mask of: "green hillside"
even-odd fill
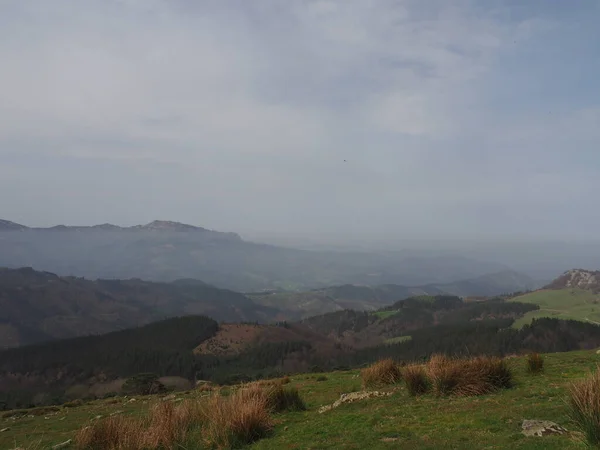
[[[535,311],[531,311],[527,313],[513,324],[513,327],[520,328],[524,325],[531,323],[534,318],[547,317],[561,319],[571,319],[600,324],[600,295],[594,293],[590,291],[577,288],[566,288],[555,290],[541,290],[513,298],[509,301],[516,302],[534,304],[539,305],[540,309]]]
[[[303,448],[324,449],[389,449],[393,448],[414,449],[505,449],[581,449],[586,448],[569,417],[565,400],[569,383],[585,376],[596,366],[600,359],[594,350],[545,355],[545,372],[539,375],[528,375],[524,358],[512,358],[507,360],[514,374],[515,387],[492,394],[475,397],[436,397],[430,394],[415,398],[409,396],[403,384],[380,390],[393,392],[389,397],[366,399],[347,404],[321,414],[318,409],[336,401],[341,394],[361,390],[359,370],[343,371],[322,374],[303,374],[292,377],[291,385],[297,387],[307,406],[307,411],[275,413],[275,427],[270,436],[253,444],[250,448],[259,449]],[[76,430],[111,415],[139,416],[144,414],[148,407],[159,400],[155,395],[135,399],[115,398],[94,401],[75,408],[60,407],[53,410],[32,410],[25,412],[5,412],[0,418],[0,448],[46,448],[73,438]],[[539,437],[525,437],[521,432],[521,425],[524,419],[551,420],[566,428],[567,434]],[[197,390],[173,395],[166,401],[180,402],[182,398],[194,398],[201,402],[210,394]],[[201,435],[194,433],[184,447],[189,450],[207,448]]]

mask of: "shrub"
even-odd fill
[[[365,387],[374,387],[392,384],[394,384],[399,381],[402,377],[400,369],[396,363],[396,362],[391,359],[385,359],[377,362],[371,366],[362,370],[361,373],[362,382]]]
[[[529,354],[527,358],[527,369],[529,373],[533,374],[537,374],[542,372],[544,368],[544,360],[542,356],[538,353],[534,352]]]
[[[318,382],[328,381],[327,380],[329,379],[326,376],[322,375],[321,375],[316,378],[317,383]]]
[[[75,399],[75,400],[70,401],[63,404],[62,406],[66,408],[73,408],[82,406],[84,404],[83,400],[79,399]]]
[[[569,386],[569,395],[568,399],[569,411],[571,418],[583,433],[587,441],[590,446],[596,446],[600,445],[600,367],[587,378],[573,383]]]
[[[166,388],[159,380],[157,375],[150,373],[141,373],[126,380],[122,388],[123,393],[127,395],[148,395],[166,392]]]
[[[421,365],[410,365],[403,368],[402,375],[407,387],[409,394],[413,396],[424,394],[428,392],[431,386],[425,368]]]

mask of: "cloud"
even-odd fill
[[[500,235],[504,229],[491,218],[482,221],[480,212],[509,207],[548,219],[550,198],[576,212],[571,199],[587,193],[586,181],[597,187],[590,169],[597,161],[599,97],[581,93],[593,85],[593,23],[584,9],[563,19],[560,11],[497,0],[484,8],[476,2],[357,0],[160,1],[112,0],[87,2],[32,0],[0,4],[0,56],[5,63],[0,74],[0,163],[11,166],[11,175],[0,180],[1,193],[10,185],[47,191],[46,203],[58,207],[66,222],[112,221],[133,223],[158,216],[232,230],[264,230],[312,233],[346,229],[359,234],[406,232],[468,235],[484,226]],[[37,197],[24,200],[0,193],[6,215],[34,224],[47,222]],[[84,200],[111,196],[101,214]],[[31,167],[36,158],[47,161],[52,171],[43,175]],[[63,193],[77,191],[71,206],[57,206]],[[110,167],[99,180],[94,166]],[[132,201],[147,208],[127,209]],[[550,231],[558,235],[564,231],[558,226]],[[574,217],[569,230],[579,229]],[[163,189],[148,188],[157,182]]]

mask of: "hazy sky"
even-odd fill
[[[600,228],[600,26],[600,2],[593,0],[550,1],[344,0],[0,0],[0,217],[31,225],[114,223],[130,225],[163,218],[242,233],[265,231],[303,235],[451,237],[480,236],[595,236]]]

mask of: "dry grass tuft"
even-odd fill
[[[192,425],[200,421],[200,413],[196,402],[186,401],[177,406],[170,402],[162,402],[155,405],[151,408],[148,421],[149,425],[144,434],[144,441],[146,448],[158,448],[171,449],[176,448],[179,443],[184,442],[188,432]]]
[[[361,376],[364,387],[376,387],[393,384],[397,383],[402,377],[400,369],[397,363],[391,359],[385,359],[377,362],[371,366],[362,370],[361,372]]]
[[[301,411],[306,409],[305,404],[299,393],[297,388],[289,386],[284,386],[280,383],[263,385],[260,383],[250,383],[238,390],[237,394],[243,399],[258,399],[265,402],[266,405],[270,412],[295,411]]]
[[[427,365],[427,374],[431,382],[432,388],[435,394],[439,396],[444,395],[449,395],[455,391],[460,381],[460,365],[456,362],[458,361],[444,355],[433,355]]]
[[[202,432],[209,444],[229,448],[247,444],[264,437],[272,430],[273,425],[266,397],[257,384],[248,388],[240,390],[228,397],[212,396],[202,407],[202,414],[205,420]]]
[[[534,374],[538,374],[543,372],[544,366],[544,361],[543,356],[538,353],[534,352],[535,353],[530,353],[527,357],[527,369],[529,373]]]
[[[139,450],[143,449],[143,425],[140,420],[119,416],[115,416],[94,422],[92,425],[83,428],[78,431],[74,440],[76,448],[88,450]]]
[[[427,373],[430,379],[434,393],[439,396],[452,394],[462,396],[481,395],[491,393],[503,388],[508,388],[512,386],[512,374],[506,363],[501,358],[483,356],[467,359],[456,359],[441,355],[433,355],[427,366]]]
[[[120,416],[110,417],[94,422],[90,425],[79,430],[74,439],[76,448],[90,450],[113,450],[172,449],[179,448],[184,441],[191,427],[200,423],[203,418],[197,402],[188,400],[176,406],[170,402],[160,402],[150,407],[148,418],[136,418]]]
[[[94,422],[90,426],[80,429],[75,438],[75,448],[90,450],[128,450],[159,449],[172,450],[178,448],[185,448],[185,444],[190,438],[190,431],[195,427],[201,427],[201,433],[209,446],[235,448],[248,444],[266,436],[273,428],[271,413],[287,410],[304,410],[305,405],[296,388],[279,383],[262,386],[258,383],[252,383],[242,387],[228,396],[222,396],[218,391],[202,399],[184,401],[177,405],[167,401],[162,401],[151,406],[148,417],[142,419],[119,416],[110,417]]]
[[[424,366],[415,364],[413,365],[409,365],[403,368],[402,375],[407,387],[409,394],[413,396],[421,395],[426,393],[431,389],[431,384],[429,380]]]
[[[301,411],[306,410],[306,406],[296,387],[278,385],[267,389],[267,403],[270,409],[275,412],[290,411]]]
[[[569,388],[569,395],[568,402],[571,419],[576,423],[578,427],[584,434],[588,444],[591,446],[596,446],[600,445],[600,367],[587,378],[573,383]]]

